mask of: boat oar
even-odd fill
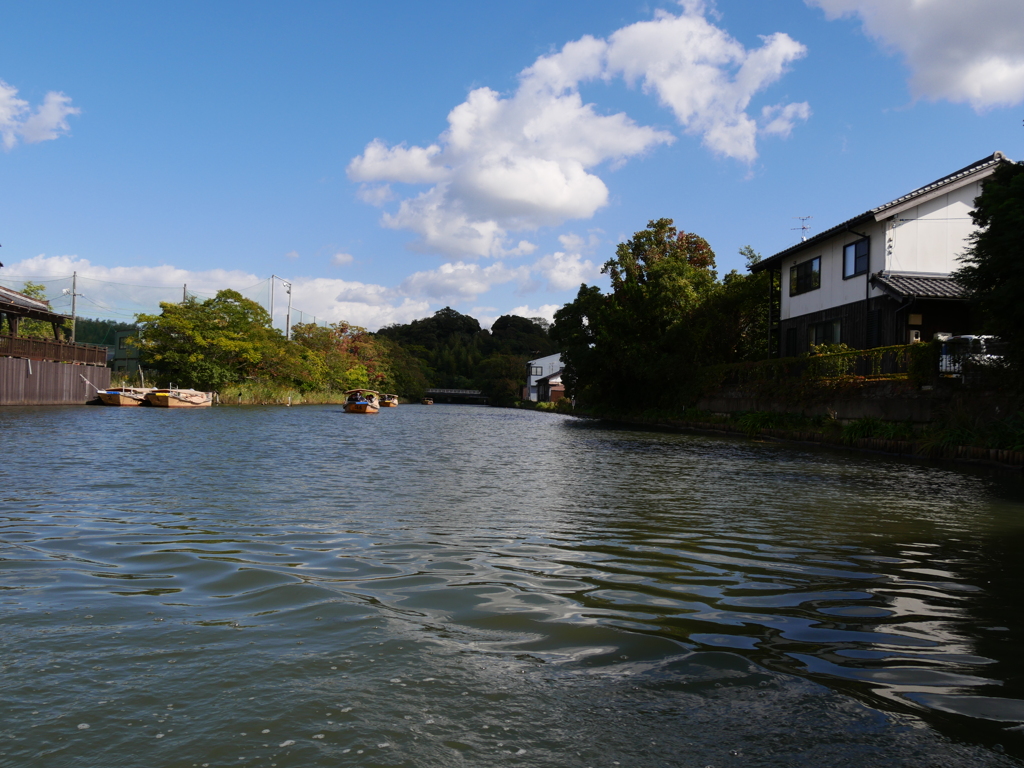
[[[105,390],[103,390],[97,387],[91,382],[81,373],[80,376],[86,384],[92,387],[96,390],[97,394]]]

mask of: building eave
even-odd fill
[[[866,211],[812,237],[787,248],[751,266],[750,271],[754,273],[770,269],[779,269],[783,259],[807,248],[811,248],[845,231],[851,231],[864,223],[881,221],[921,203],[991,175],[1000,164],[1011,161],[1002,153],[997,151],[991,155],[956,171],[885,204]]]

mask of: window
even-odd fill
[[[543,376],[543,367],[539,366],[532,366],[530,370],[530,376]]]
[[[868,270],[869,246],[869,238],[865,238],[844,247],[844,278],[848,278],[866,273]]]
[[[791,327],[786,329],[785,342],[785,347],[784,356],[793,357],[797,356],[801,352],[797,348],[797,327]]]
[[[809,345],[814,346],[824,344],[836,344],[840,343],[840,320],[833,320],[824,322],[812,324],[808,326],[808,341]]]
[[[820,257],[816,257],[791,267],[790,274],[790,296],[796,295],[820,288]]]

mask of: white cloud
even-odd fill
[[[777,135],[784,138],[789,136],[797,120],[806,121],[810,116],[810,109],[808,103],[794,103],[785,106],[777,105],[765,106],[762,110],[762,123],[761,132],[766,135]]]
[[[361,184],[357,194],[360,200],[376,207],[380,207],[394,199],[395,195],[389,184],[375,185]]]
[[[509,311],[507,314],[528,318],[540,317],[545,319],[549,322],[553,322],[555,312],[563,307],[559,304],[545,304],[536,308],[532,308],[526,305],[518,306]]]
[[[204,298],[224,289],[234,289],[266,306],[269,302],[269,281],[248,272],[222,269],[195,271],[167,265],[151,266],[105,267],[76,256],[39,256],[6,265],[2,274],[5,285],[29,279],[46,284],[55,312],[70,312],[70,299],[61,295],[61,287],[71,288],[71,275],[77,272],[78,311],[80,315],[131,321],[136,313],[160,313],[159,302],[179,302],[186,291]],[[336,322],[342,320],[374,330],[382,325],[398,322],[403,323],[432,314],[430,302],[411,298],[395,288],[335,279],[298,277],[292,279],[293,322]],[[288,299],[278,286],[274,314],[278,327],[282,327]]]
[[[978,111],[993,107],[1015,105],[1024,101],[1024,4],[1017,0],[833,0],[806,0],[807,4],[821,7],[831,19],[847,16],[859,16],[866,33],[888,49],[903,54],[911,71],[910,88],[915,97],[969,104]]]
[[[804,46],[782,32],[762,37],[761,48],[748,51],[737,41],[705,18],[703,3],[688,2],[679,17],[659,10],[652,21],[638,23],[616,31],[609,39],[607,72],[623,76],[628,81],[642,80],[644,91],[656,93],[662,104],[670,108],[688,132],[701,135],[705,145],[717,153],[749,162],[757,158],[756,139],[759,131],[757,123],[746,111],[754,95],[779,79],[790,64],[807,53]],[[809,110],[805,103],[802,110],[788,112],[794,117]]]
[[[579,253],[555,252],[542,257],[535,262],[532,269],[546,280],[550,290],[565,290],[578,288],[581,283],[589,283],[596,279],[600,273],[600,267],[589,260],[585,260]]]
[[[525,280],[528,276],[528,268],[507,269],[500,261],[484,268],[474,263],[461,262],[447,263],[434,270],[417,272],[407,277],[401,284],[400,289],[403,293],[413,296],[428,297],[436,301],[448,303],[471,300],[495,286],[517,280]]]
[[[339,252],[334,254],[331,261],[334,266],[342,266],[350,264],[354,261],[354,257],[350,254],[342,252]]]
[[[302,317],[293,312],[293,322],[312,322],[315,317],[316,323],[345,321],[374,330],[391,323],[405,323],[432,314],[428,301],[418,301],[403,295],[394,289],[380,285],[326,278],[300,278],[293,279],[293,302],[302,309]],[[282,312],[275,312],[280,317]]]
[[[27,102],[17,97],[18,90],[0,79],[0,140],[6,150],[12,149],[20,139],[27,143],[35,143],[54,139],[70,130],[66,117],[80,113],[80,109],[70,106],[71,99],[62,93],[52,91],[46,94],[43,103],[31,112]]]
[[[566,251],[581,253],[585,251],[594,251],[601,243],[601,238],[593,231],[587,238],[570,232],[558,236],[558,240]]]
[[[429,189],[403,198],[396,211],[383,214],[382,224],[418,234],[417,248],[459,257],[504,257],[532,252],[534,245],[524,239],[512,245],[508,233],[559,225],[570,219],[587,219],[608,202],[609,189],[594,170],[603,163],[618,164],[675,139],[669,132],[638,124],[624,113],[604,114],[582,100],[579,85],[595,79],[641,81],[645,92],[654,92],[687,131],[699,135],[714,152],[748,162],[755,159],[757,134],[786,135],[796,120],[808,118],[808,105],[778,105],[766,116],[763,128],[746,111],[754,95],[781,77],[789,63],[804,55],[804,47],[781,32],[764,39],[762,47],[749,51],[705,18],[703,4],[689,0],[678,15],[658,11],[653,20],[622,28],[605,40],[587,36],[537,60],[520,74],[518,89],[506,96],[485,87],[477,88],[448,114],[448,129],[429,147],[389,146],[377,138],[348,165],[348,177],[361,183],[359,197],[380,206],[394,193],[388,184],[428,184]]]
[[[172,287],[179,291],[187,283],[189,290],[200,292],[215,292],[219,289],[248,287],[262,280],[255,275],[241,270],[216,269],[201,271],[188,270],[168,265],[150,266],[130,266],[108,267],[93,264],[88,260],[74,255],[52,256],[40,255],[8,265],[3,274],[4,278],[20,274],[39,279],[70,277],[75,272],[80,278],[124,284],[130,286]]]
[[[397,182],[412,183],[435,183],[446,177],[445,169],[434,162],[441,150],[439,146],[433,145],[425,148],[415,147],[407,148],[404,144],[389,148],[380,139],[375,139],[367,146],[362,155],[352,160],[348,168],[349,177],[357,181],[374,181],[384,178]]]
[[[301,257],[298,252],[293,250],[285,254],[285,258],[292,260],[296,260]]]

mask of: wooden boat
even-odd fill
[[[398,396],[394,394],[383,394],[380,398],[380,407],[397,407],[399,403],[398,400]]]
[[[113,387],[106,390],[98,390],[97,394],[103,405],[120,406],[140,406],[145,402],[146,394],[154,390],[150,388],[124,387]]]
[[[348,396],[344,405],[344,410],[349,413],[375,414],[379,412],[379,404],[378,393],[371,390],[355,389],[344,392]]]
[[[426,405],[430,405],[434,404],[434,402],[432,398],[428,397],[425,397],[420,400],[421,404]]]
[[[177,408],[208,407],[212,405],[213,399],[213,392],[202,392],[192,389],[161,388],[148,392],[145,397],[146,401],[151,405],[160,407]]]

